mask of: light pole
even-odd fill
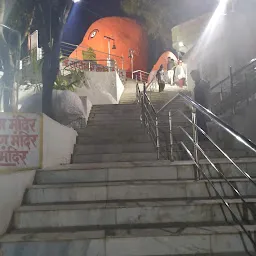
[[[131,65],[132,79],[133,79],[134,65],[134,56],[135,50],[131,49],[129,49],[129,57],[131,61]]]
[[[109,36],[104,36],[104,39],[108,40],[108,61],[107,65],[110,69],[111,65],[111,41],[113,41],[113,45],[112,49],[114,50],[116,49],[115,40],[115,39]]]

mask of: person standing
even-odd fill
[[[206,81],[202,79],[198,70],[194,70],[190,73],[192,78],[195,83],[194,92],[194,98],[196,102],[206,108],[210,107],[209,106],[209,93],[210,87],[209,82]],[[197,125],[206,133],[208,133],[207,123],[206,120],[206,116],[201,112],[197,110],[196,112],[197,120]],[[207,140],[207,138],[200,132],[199,131],[198,136],[199,141]]]
[[[170,84],[171,85],[173,85],[174,81],[174,73],[175,63],[173,59],[170,58],[172,57],[168,57],[167,67],[167,71],[168,81]]]
[[[175,83],[181,88],[183,88],[184,84],[185,86],[186,80],[186,75],[185,70],[183,66],[183,62],[180,60],[179,59],[178,64],[175,71],[175,78],[176,76]]]
[[[165,78],[164,80],[165,74],[164,69],[162,64],[161,63],[159,70],[157,72],[156,77],[158,82],[159,88],[159,92],[160,92],[164,91],[165,85]]]

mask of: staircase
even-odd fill
[[[206,179],[194,181],[195,165],[189,160],[171,162],[167,160],[157,160],[156,151],[151,140],[140,121],[140,106],[136,104],[121,104],[119,105],[105,105],[93,106],[87,128],[78,131],[79,135],[75,146],[72,164],[54,169],[38,170],[32,187],[27,190],[21,207],[15,211],[9,231],[0,241],[0,255],[7,256],[118,256],[216,255],[221,256],[234,256],[255,255],[255,249],[242,227],[237,224],[232,215]],[[218,158],[213,161],[245,199],[250,207],[250,211],[241,200],[206,160],[201,160],[201,168],[211,180],[219,193],[224,199],[248,232],[255,236],[256,227],[254,211],[256,207],[256,187],[235,168],[228,160]],[[256,158],[239,158],[236,163],[256,181]]]

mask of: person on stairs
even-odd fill
[[[157,72],[156,77],[158,82],[159,88],[159,92],[160,92],[164,91],[165,85],[165,74],[164,69],[162,64],[161,63],[159,70]]]
[[[172,57],[168,57],[167,67],[167,71],[168,81],[170,84],[171,85],[173,85],[174,81],[174,73],[175,63],[173,59],[170,58]]]
[[[194,70],[190,73],[192,78],[195,83],[194,92],[194,97],[195,101],[204,107],[207,108],[209,107],[209,93],[210,87],[209,82],[206,81],[202,79],[198,70]],[[207,123],[206,120],[206,116],[201,112],[197,110],[196,112],[197,120],[197,125],[206,133],[208,133]],[[201,141],[207,140],[207,139],[199,130],[198,135],[198,140]]]

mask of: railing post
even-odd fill
[[[223,100],[223,87],[221,85],[220,98],[221,103]]]
[[[235,113],[235,104],[233,92],[234,92],[234,84],[233,77],[232,68],[230,65],[230,71],[229,69],[230,75],[230,82],[231,90],[232,104],[232,111],[234,115]]]
[[[198,149],[196,145],[198,144],[198,131],[196,126],[197,122],[196,113],[196,109],[194,108],[192,108],[192,112],[193,132],[194,151],[194,158],[197,164],[199,164]],[[199,180],[200,178],[200,173],[197,167],[196,166],[195,173],[195,180]]]
[[[250,99],[249,101],[250,97],[249,88],[248,83],[247,74],[245,74],[245,83],[246,97],[247,106],[249,105]]]
[[[138,103],[140,103],[141,99],[140,96],[141,98],[141,94],[139,92],[139,85],[140,84],[136,83],[136,98]]]
[[[156,138],[157,152],[157,160],[161,159],[160,158],[160,145],[159,130],[159,123],[157,115],[155,120],[156,130]]]
[[[141,116],[142,122],[145,127],[146,127],[145,116],[145,97],[146,89],[144,84],[142,95],[141,98],[141,112],[142,110]]]
[[[172,122],[172,118],[171,111],[169,111],[169,119],[170,135],[170,161],[174,161],[173,145],[173,135]]]

